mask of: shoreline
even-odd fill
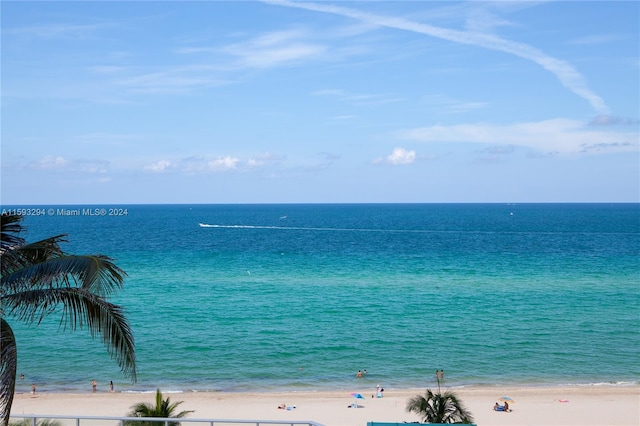
[[[198,385],[189,386],[186,382],[168,382],[152,384],[138,382],[133,385],[128,382],[114,382],[116,392],[138,394],[155,393],[158,386],[163,393],[179,394],[184,393],[254,393],[258,389],[265,393],[295,393],[338,392],[355,388],[375,388],[377,383],[381,383],[389,390],[398,390],[430,388],[436,388],[437,385],[433,379],[424,386],[417,385],[413,383],[404,384],[400,383],[389,384],[383,378],[372,376],[319,385],[303,384],[275,384],[265,385],[259,382],[221,387]],[[520,381],[494,383],[482,382],[470,383],[454,380],[448,380],[441,384],[442,388],[456,391],[461,389],[524,388],[532,389],[575,388],[613,388],[640,387],[640,380],[627,380],[582,382]],[[46,386],[35,380],[39,392],[55,394],[79,394],[92,393],[91,381],[87,380],[82,383],[63,384],[47,382]],[[15,394],[30,393],[32,380],[28,378],[17,381]],[[109,392],[109,380],[98,380],[98,393]]]
[[[375,389],[356,386],[350,390],[281,392],[267,391],[235,392],[163,392],[164,398],[170,398],[172,402],[183,401],[178,410],[195,410],[186,419],[284,420],[312,420],[328,426],[365,426],[367,421],[414,422],[419,420],[418,416],[405,410],[407,400],[418,394],[424,394],[425,389],[385,389],[383,398],[373,398]],[[477,425],[594,425],[628,426],[640,424],[640,385],[615,386],[572,386],[551,387],[493,386],[458,388],[443,387],[443,390],[452,390],[472,413]],[[61,393],[37,392],[35,397],[28,393],[16,394],[12,407],[12,414],[103,416],[126,416],[133,404],[140,402],[153,402],[153,393],[119,392],[99,391],[95,393],[89,392],[83,393]],[[509,396],[515,400],[510,413],[500,413],[492,410],[493,404],[502,396]],[[366,398],[358,400],[363,409],[348,408],[355,400],[349,392],[359,392]],[[291,411],[276,408],[281,404],[297,407]]]
[[[216,394],[277,394],[281,393],[292,394],[315,394],[350,391],[353,387],[358,389],[369,388],[375,388],[371,381],[367,383],[354,382],[350,385],[340,384],[315,388],[310,386],[296,389],[291,387],[278,386],[268,387],[257,385],[250,388],[226,389],[188,388],[184,386],[159,386],[162,393],[175,394],[207,393]],[[556,389],[560,388],[593,389],[640,388],[640,381],[620,381],[616,382],[570,383],[538,383],[478,384],[441,384],[441,389],[457,392],[463,390],[518,389]],[[94,394],[89,385],[82,387],[60,387],[55,385],[51,387],[37,387],[38,394],[58,394],[77,395]],[[121,384],[113,391],[106,390],[105,384],[101,382],[95,394],[117,393],[139,395],[155,393],[158,386],[145,388],[129,389]],[[408,386],[386,386],[387,391],[401,391],[430,388],[437,389],[437,384],[430,384],[424,387]],[[15,395],[22,394],[30,394],[30,385],[21,384]],[[255,391],[256,387],[263,390]]]

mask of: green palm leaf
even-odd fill
[[[24,244],[24,239],[19,236],[20,232],[22,232],[23,228],[21,224],[22,217],[20,215],[6,214],[2,215],[2,219],[0,231],[0,255],[4,256],[6,252],[11,250]]]
[[[70,279],[75,284],[87,289],[100,296],[106,296],[121,288],[124,277],[126,273],[114,264],[109,257],[101,255],[86,256],[68,255],[55,257],[20,268],[14,271],[4,273],[1,279],[0,296],[5,293],[13,293],[35,288],[44,288],[63,285],[67,286],[71,285]]]
[[[120,307],[110,303],[83,288],[52,288],[35,290],[3,296],[2,300],[7,314],[14,316],[18,319],[27,323],[38,323],[46,316],[58,310],[62,305],[60,324],[61,328],[73,331],[77,329],[87,327],[93,337],[100,334],[111,356],[115,357],[125,375],[136,379],[134,340],[132,332]]]
[[[18,235],[24,230],[21,224],[22,217],[17,215],[2,215],[0,234],[0,254],[2,257],[2,261],[0,265],[0,273],[4,276],[16,270],[32,264],[39,263],[52,257],[62,255],[63,253],[60,247],[60,243],[67,242],[65,234],[52,237],[39,241],[26,244],[24,239]]]
[[[145,417],[168,418],[182,418],[194,411],[182,411],[176,414],[177,407],[182,404],[182,400],[171,404],[169,396],[165,401],[159,388],[156,393],[155,401],[155,405],[142,402],[132,406],[132,411],[127,415],[130,417]],[[148,421],[146,422],[131,421],[125,422],[125,426],[164,426],[166,422],[158,421]],[[168,425],[173,426],[177,426],[181,424],[178,422],[169,422]]]

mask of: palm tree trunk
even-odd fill
[[[4,318],[0,318],[0,425],[4,426],[8,425],[9,421],[13,398],[16,379],[17,365],[17,354],[15,337],[11,328]]]

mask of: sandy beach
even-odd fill
[[[195,410],[189,417],[193,419],[282,420],[310,420],[329,426],[365,426],[368,421],[413,422],[420,420],[416,415],[405,411],[406,401],[418,393],[424,393],[424,389],[385,390],[383,398],[371,398],[373,390],[354,389],[345,391],[298,393],[243,393],[201,392],[164,394],[174,401],[183,401],[179,410]],[[496,425],[600,425],[640,425],[640,386],[585,386],[578,387],[520,388],[491,387],[455,390],[458,395],[473,414],[477,424],[483,426]],[[105,416],[122,416],[127,414],[131,406],[138,402],[153,402],[154,394],[96,392],[83,394],[39,393],[35,396],[23,393],[15,396],[12,411],[12,415],[35,414]],[[494,412],[492,408],[497,399],[506,394],[515,401],[510,413]],[[362,408],[348,408],[354,399],[349,396],[350,391],[358,391],[367,398],[359,401]],[[290,410],[283,410],[276,408],[283,403],[297,408]]]

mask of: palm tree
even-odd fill
[[[182,418],[194,411],[183,411],[175,415],[176,408],[184,401],[179,401],[171,404],[169,396],[165,401],[159,388],[157,389],[156,396],[155,407],[151,404],[142,402],[132,406],[132,411],[127,415],[130,417],[145,417],[168,418]],[[166,422],[162,421],[126,421],[124,426],[164,426]],[[168,426],[179,426],[180,422],[169,422]]]
[[[30,324],[38,324],[47,316],[54,313],[61,313],[60,323],[62,328],[73,330],[87,326],[93,338],[100,334],[111,357],[116,359],[123,373],[136,382],[136,361],[133,334],[120,306],[107,302],[106,298],[121,287],[126,273],[114,264],[111,258],[103,255],[71,255],[62,251],[60,243],[66,242],[66,235],[59,235],[28,244],[19,236],[24,229],[21,223],[23,216],[3,213],[0,217],[1,227],[0,234],[0,424],[8,424],[15,389],[17,358],[16,340],[7,317]]]
[[[453,392],[448,391],[442,392],[440,389],[440,381],[438,378],[438,391],[435,393],[427,388],[425,396],[417,395],[409,400],[407,404],[406,411],[418,414],[425,423],[438,423],[447,424],[456,423],[469,424],[474,422],[473,418],[471,414]]]

